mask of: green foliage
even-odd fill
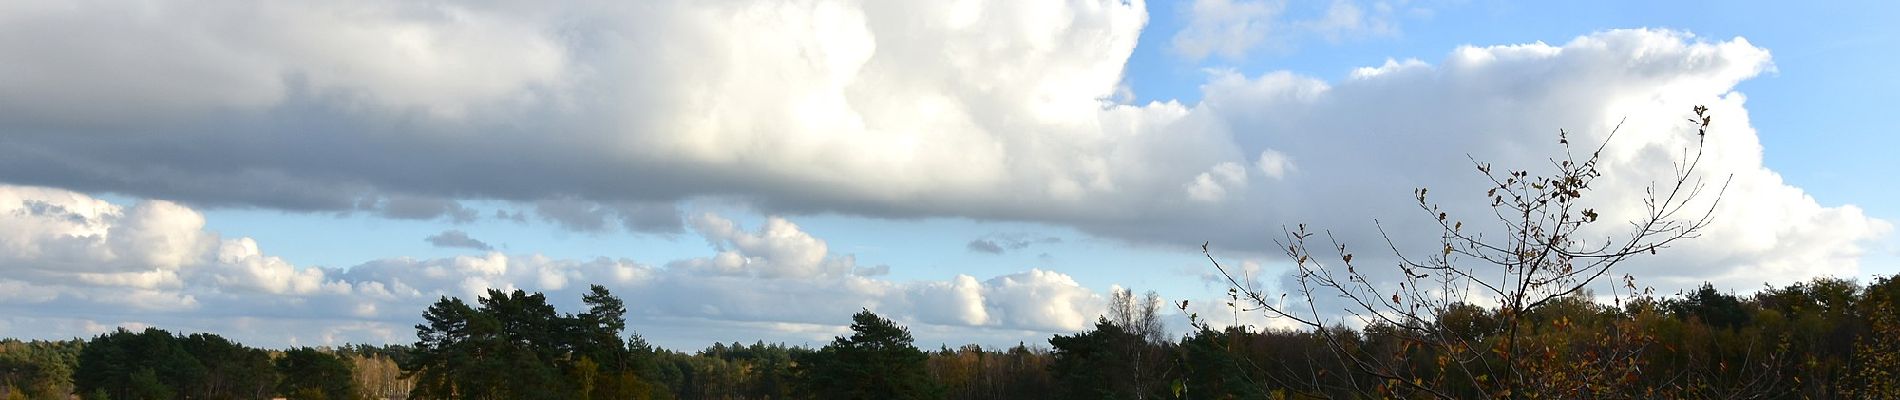
[[[1727,329],[1733,329],[1748,323],[1750,315],[1742,306],[1740,299],[1733,295],[1718,292],[1711,284],[1705,283],[1696,290],[1686,294],[1683,298],[1666,302],[1666,307],[1679,318],[1697,318],[1706,325]]]
[[[18,340],[6,339],[0,341],[0,386],[5,387],[0,394],[10,398],[38,400],[66,399],[69,394],[75,392],[70,378],[77,365],[77,357],[85,342],[79,340],[22,342]]]
[[[197,333],[179,339],[181,345],[204,369],[204,375],[193,386],[180,388],[187,394],[195,398],[230,399],[247,399],[265,397],[270,393],[278,378],[273,372],[270,355],[262,350],[247,347],[212,334]]]
[[[196,387],[206,374],[204,366],[185,349],[180,340],[167,332],[152,327],[136,334],[122,328],[96,337],[80,352],[78,368],[74,375],[75,388],[82,392],[102,391],[113,399],[170,399],[178,388]]]
[[[307,347],[288,350],[275,361],[275,369],[283,378],[276,387],[278,393],[288,398],[309,398],[313,395],[321,395],[315,398],[336,399],[349,399],[356,395],[357,389],[350,364],[335,355]]]
[[[1867,334],[1856,337],[1854,341],[1851,368],[1847,374],[1842,390],[1845,397],[1866,398],[1900,398],[1900,282],[1890,277],[1882,277],[1867,289],[1867,294],[1860,302],[1860,315],[1867,328]]]
[[[932,379],[945,389],[945,396],[950,399],[1048,398],[1056,389],[1049,371],[1050,353],[1044,349],[1033,349],[1020,343],[1015,346],[999,351],[988,350],[973,344],[953,350],[946,347],[929,354],[928,366]]]
[[[907,329],[866,310],[853,315],[852,333],[850,337],[839,337],[820,350],[805,357],[797,367],[803,380],[801,387],[803,393],[814,398],[833,399],[920,399],[941,398],[941,389],[929,378],[926,362],[929,357],[912,345],[913,338]]]
[[[651,377],[652,398],[712,399],[770,399],[799,398],[793,384],[800,379],[793,368],[794,360],[807,360],[813,350],[759,342],[749,345],[716,343],[695,353],[678,352],[653,349],[642,341],[635,340],[636,367],[643,377]]]
[[[1094,330],[1068,336],[1057,335],[1048,340],[1053,349],[1053,359],[1050,366],[1051,374],[1058,389],[1055,397],[1067,399],[1105,399],[1136,398],[1136,392],[1128,380],[1124,378],[1130,361],[1118,344],[1135,339],[1133,335],[1104,318],[1098,320]]]
[[[1186,376],[1181,380],[1181,390],[1170,390],[1179,393],[1175,397],[1202,399],[1231,398],[1266,398],[1268,387],[1263,376],[1255,373],[1258,369],[1247,356],[1254,352],[1242,339],[1250,335],[1236,327],[1224,330],[1201,329],[1182,341],[1181,349]]]
[[[623,340],[625,304],[597,284],[582,299],[590,310],[579,315],[559,314],[540,293],[490,291],[478,300],[480,308],[472,307],[460,299],[442,298],[423,313],[426,324],[416,325],[419,340],[407,358],[399,363],[408,377],[416,380],[410,396],[420,399],[526,399],[633,398],[652,397],[661,390],[639,376],[639,369],[648,364],[642,362],[636,348]]]
[[[180,337],[154,327],[137,333],[122,329],[93,338],[79,353],[72,379],[77,393],[101,394],[114,399],[250,399],[267,397],[278,378],[271,367],[269,355],[261,350],[247,347],[211,334],[196,334]]]
[[[160,380],[156,372],[152,368],[146,367],[137,370],[129,376],[124,398],[135,400],[159,400],[172,399],[174,395],[174,389]]]
[[[1048,340],[1055,352],[1049,368],[1058,390],[1054,393],[1061,398],[1124,398],[1137,399],[1173,397],[1187,388],[1179,376],[1179,356],[1166,336],[1159,321],[1159,295],[1150,291],[1138,301],[1131,289],[1117,289],[1111,293],[1107,316],[1100,317],[1094,330],[1070,336],[1057,335]]]

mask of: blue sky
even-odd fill
[[[0,32],[60,37],[47,42],[0,41],[0,50],[27,65],[0,73],[0,155],[1,200],[56,205],[70,215],[19,211],[1,258],[0,287],[38,287],[0,302],[17,316],[0,323],[0,336],[63,337],[125,324],[220,330],[260,344],[409,341],[405,328],[434,295],[465,296],[481,284],[569,294],[584,281],[606,284],[634,299],[638,329],[665,346],[696,347],[707,339],[811,342],[835,333],[852,310],[872,307],[913,325],[926,342],[1032,343],[1093,319],[1110,287],[1128,287],[1211,305],[1223,292],[1197,248],[1204,241],[1272,286],[1285,271],[1270,243],[1281,226],[1314,222],[1350,241],[1372,238],[1371,221],[1417,227],[1405,202],[1412,187],[1469,185],[1462,155],[1525,163],[1558,128],[1598,135],[1617,119],[1633,120],[1638,144],[1661,145],[1688,104],[1714,104],[1721,122],[1720,166],[1739,178],[1712,233],[1668,256],[1630,264],[1662,289],[1710,280],[1742,291],[1826,274],[1865,277],[1900,272],[1900,249],[1888,221],[1900,220],[1900,192],[1883,181],[1900,170],[1884,153],[1900,144],[1882,110],[1900,89],[1891,73],[1900,7],[1883,1],[1817,6],[1772,2],[1287,2],[1226,0],[1074,5],[987,3],[906,4],[767,0],[721,5],[663,2],[650,10],[598,5],[359,3],[235,6],[194,15],[167,1],[128,14],[26,2],[0,21]],[[1613,163],[1638,172],[1670,160],[1633,152]],[[428,241],[453,232],[488,245],[453,247]]]

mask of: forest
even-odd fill
[[[473,303],[446,297],[427,309],[413,345],[254,349],[209,333],[177,334],[153,327],[137,332],[122,329],[87,339],[0,342],[0,399],[439,399],[775,399],[804,398],[963,399],[1038,398],[1091,399],[1181,399],[1431,397],[1425,392],[1397,391],[1385,378],[1354,366],[1353,356],[1412,360],[1405,368],[1422,376],[1418,383],[1459,398],[1484,397],[1465,374],[1425,346],[1409,346],[1390,326],[1334,327],[1330,337],[1348,340],[1353,354],[1341,354],[1317,331],[1198,326],[1182,335],[1166,332],[1157,320],[1162,305],[1158,297],[1116,292],[1108,312],[1091,329],[1007,348],[959,347],[917,348],[907,328],[867,310],[850,317],[852,333],[817,349],[764,343],[718,343],[691,352],[654,348],[624,324],[625,304],[596,285],[579,313],[560,313],[539,293],[491,291]],[[1900,282],[1883,276],[1867,284],[1828,277],[1739,296],[1707,285],[1692,291],[1611,306],[1573,295],[1519,319],[1523,346],[1537,349],[1536,371],[1491,371],[1581,382],[1579,392],[1519,392],[1526,397],[1757,398],[1896,398],[1900,391],[1900,317],[1893,311],[1900,297]],[[1497,309],[1465,305],[1429,323],[1433,330],[1482,342],[1504,337]],[[1603,368],[1605,363],[1625,363],[1639,368]],[[1605,377],[1608,370],[1629,372]]]

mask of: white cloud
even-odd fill
[[[1100,312],[1100,296],[1061,273],[1035,270],[984,281],[962,274],[945,281],[899,282],[870,278],[889,267],[856,267],[850,255],[830,255],[824,242],[783,218],[769,217],[758,231],[749,233],[727,218],[707,213],[694,218],[694,227],[716,247],[714,257],[675,261],[661,268],[624,259],[562,260],[533,254],[512,256],[499,253],[423,260],[402,258],[376,260],[344,270],[297,266],[268,254],[251,238],[222,239],[203,228],[205,221],[197,211],[172,203],[146,201],[128,208],[65,190],[0,185],[0,218],[11,227],[0,250],[0,301],[2,336],[55,337],[98,332],[95,319],[128,318],[177,330],[218,332],[255,345],[403,342],[422,309],[440,296],[475,298],[490,289],[545,291],[560,305],[573,308],[588,284],[611,287],[632,306],[638,330],[645,321],[702,320],[702,330],[733,324],[836,327],[858,308],[872,308],[893,318],[931,326],[953,338],[960,329],[1003,329],[1019,331],[1018,339],[1080,328],[1080,322]],[[680,336],[656,338],[674,344],[700,345],[707,332],[672,332]],[[67,266],[109,262],[113,270],[75,270]],[[736,272],[707,267],[730,255]],[[65,237],[90,228],[91,236]],[[187,242],[218,243],[215,248]]]
[[[1247,173],[1245,167],[1233,162],[1225,162],[1215,165],[1208,171],[1196,176],[1194,180],[1186,185],[1187,194],[1190,199],[1202,202],[1219,202],[1225,198],[1229,188],[1240,189],[1246,185]]]
[[[1271,149],[1267,149],[1261,152],[1257,161],[1257,166],[1262,173],[1266,176],[1275,179],[1282,179],[1290,171],[1295,169],[1293,162],[1288,156],[1277,150]]]
[[[692,218],[693,229],[701,234],[718,252],[712,257],[688,259],[669,264],[669,268],[687,269],[725,275],[745,275],[769,278],[813,278],[849,274],[855,269],[855,259],[850,256],[829,256],[826,242],[802,231],[796,224],[776,216],[768,217],[757,233],[745,232],[733,221],[712,213],[703,213]]]
[[[1870,219],[1853,206],[1823,207],[1761,165],[1761,148],[1734,84],[1771,68],[1768,53],[1741,39],[1708,43],[1679,32],[1625,29],[1586,36],[1560,46],[1542,44],[1461,48],[1439,67],[1418,62],[1394,63],[1327,87],[1271,74],[1258,79],[1221,80],[1209,86],[1205,106],[1213,110],[1275,110],[1270,113],[1230,114],[1227,124],[1255,136],[1237,139],[1269,146],[1283,157],[1300,159],[1302,175],[1286,177],[1256,196],[1323,186],[1322,192],[1281,208],[1268,221],[1313,222],[1372,252],[1381,242],[1365,220],[1380,217],[1393,232],[1418,232],[1430,221],[1405,210],[1402,189],[1428,186],[1456,215],[1482,216],[1481,181],[1464,155],[1503,166],[1537,168],[1556,151],[1554,129],[1567,128],[1573,143],[1599,143],[1620,121],[1624,128],[1604,154],[1605,179],[1596,183],[1593,204],[1611,220],[1631,219],[1640,213],[1642,191],[1699,139],[1682,121],[1691,105],[1707,104],[1717,118],[1708,138],[1708,157],[1702,165],[1717,186],[1724,175],[1734,176],[1713,224],[1702,237],[1675,247],[1669,256],[1634,261],[1630,271],[1668,287],[1709,278],[1733,286],[1751,286],[1767,281],[1783,283],[1819,274],[1854,275],[1862,245],[1889,230],[1886,222]],[[1368,110],[1377,110],[1378,118],[1353,118]],[[1365,210],[1357,213],[1321,212],[1340,209]]]
[[[142,202],[127,210],[113,223],[113,229],[108,230],[105,239],[116,257],[137,265],[151,266],[163,270],[177,269],[181,266],[198,261],[210,241],[202,231],[205,221],[201,214],[178,204],[165,201]]]
[[[983,292],[985,304],[994,323],[1060,332],[1071,332],[1083,329],[1101,315],[1105,302],[1100,294],[1082,287],[1070,276],[1056,272],[1040,270],[1030,271],[996,277],[984,282]]]
[[[0,259],[34,273],[63,278],[147,288],[160,286],[174,277],[180,267],[202,261],[217,238],[202,232],[204,217],[195,211],[171,202],[147,201],[125,208],[79,194],[55,189],[10,187],[0,197],[0,221],[10,228],[0,235],[0,247],[8,250]]]
[[[220,289],[249,289],[271,294],[310,294],[328,288],[332,293],[347,294],[351,291],[347,283],[326,281],[326,271],[316,268],[299,268],[280,258],[263,254],[254,239],[246,237],[224,241],[216,253],[216,263],[210,264],[209,272]]]
[[[1049,332],[1071,332],[1083,329],[1103,312],[1105,301],[1101,293],[1083,287],[1066,274],[1037,269],[1001,276],[980,282],[968,275],[960,275],[947,282],[920,282],[908,285],[910,312],[923,322],[940,325],[991,326]]]
[[[973,277],[966,275],[958,275],[948,282],[930,282],[921,284],[910,293],[910,300],[915,306],[915,314],[920,321],[939,324],[982,325],[989,323],[990,315],[984,304],[983,286]]]

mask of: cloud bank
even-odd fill
[[[689,321],[833,327],[858,308],[869,308],[952,335],[998,331],[1036,335],[1077,330],[1101,312],[1102,296],[1061,273],[1036,269],[982,280],[962,274],[943,281],[901,282],[874,278],[853,264],[851,255],[831,255],[824,240],[808,235],[788,220],[772,217],[755,234],[714,213],[697,216],[695,230],[724,249],[710,257],[668,262],[665,267],[623,259],[571,260],[490,252],[481,255],[434,259],[389,258],[341,269],[296,266],[266,253],[251,237],[226,238],[204,229],[205,218],[194,209],[166,201],[142,201],[126,207],[67,190],[0,185],[0,222],[11,228],[0,235],[0,262],[8,272],[0,280],[0,309],[7,310],[0,336],[55,337],[94,334],[113,326],[132,325],[172,327],[227,333],[250,343],[268,345],[406,342],[413,333],[408,330],[423,308],[441,296],[472,298],[492,288],[547,292],[560,303],[575,303],[588,284],[606,285],[630,303],[636,328],[659,321]],[[762,333],[779,340],[823,341],[832,332],[768,331]],[[707,331],[695,336],[656,338],[672,343],[703,344]],[[474,241],[458,231],[447,231],[434,239]],[[761,332],[714,332],[738,340]]]
[[[1281,227],[1303,222],[1331,229],[1346,242],[1377,246],[1373,218],[1397,232],[1431,232],[1409,203],[1411,189],[1430,186],[1453,206],[1482,203],[1467,157],[1529,168],[1554,154],[1557,128],[1583,143],[1599,142],[1621,121],[1623,131],[1606,151],[1599,209],[1607,220],[1629,219],[1639,193],[1692,142],[1681,119],[1692,104],[1709,105],[1719,120],[1709,135],[1707,173],[1734,178],[1704,237],[1631,266],[1659,283],[1713,280],[1730,285],[1855,273],[1867,243],[1891,230],[1851,205],[1822,205],[1761,164],[1761,147],[1736,84],[1773,69],[1769,52],[1741,38],[1711,40],[1676,31],[1643,29],[1596,32],[1562,43],[1462,47],[1436,61],[1394,60],[1333,82],[1287,72],[1211,74],[1200,103],[1114,104],[1125,65],[1148,18],[1144,2],[862,2],[838,0],[658,1],[631,3],[466,3],[341,1],[316,3],[122,4],[22,1],[0,4],[0,137],[0,182],[8,182],[6,261],[7,301],[90,315],[127,315],[104,304],[235,315],[366,321],[413,314],[407,304],[486,286],[566,290],[594,280],[676,294],[724,293],[699,302],[653,301],[663,315],[752,322],[788,298],[827,313],[872,304],[903,307],[921,322],[1030,329],[1067,327],[1084,313],[1029,307],[1013,301],[1086,306],[1072,279],[1055,271],[921,283],[879,281],[782,218],[750,231],[717,216],[684,216],[676,202],[707,197],[735,201],[771,215],[837,214],[896,218],[941,217],[1048,223],[1135,245],[1186,249],[1210,240],[1244,254],[1264,254]],[[577,230],[701,234],[717,254],[653,266],[625,260],[551,260],[503,254],[428,260],[390,258],[336,271],[294,266],[262,253],[258,242],[203,231],[203,207],[247,207],[326,212],[370,211],[389,218],[463,220],[479,217],[458,202],[495,199],[529,205],[536,217]],[[80,192],[162,199],[115,206]],[[793,315],[772,323],[832,322]],[[260,304],[244,293],[278,295]],[[297,311],[263,312],[254,303]]]

